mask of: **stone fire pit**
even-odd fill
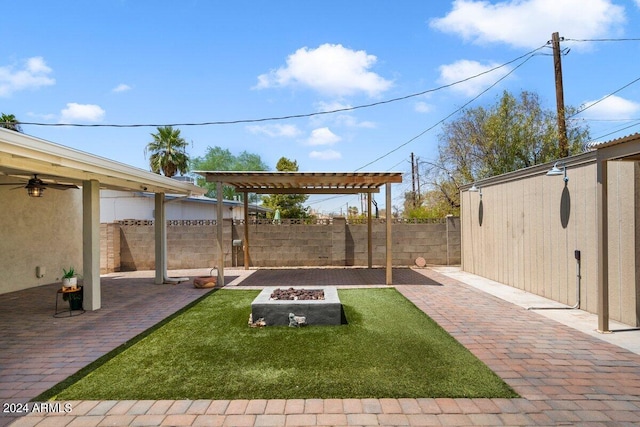
[[[284,286],[286,287],[270,287],[264,288],[251,304],[252,312],[252,317],[254,321],[263,318],[267,326],[285,326],[289,325],[289,313],[293,313],[297,316],[302,316],[306,317],[306,325],[339,325],[345,323],[343,312],[342,305],[339,299],[336,287],[328,286],[298,287]],[[324,299],[320,300],[272,300],[271,295],[277,290],[285,290],[290,288],[314,290],[322,290],[324,294]]]

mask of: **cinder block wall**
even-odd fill
[[[120,224],[120,234],[121,238],[120,253],[121,271],[149,270],[154,269],[155,261],[154,227],[152,221],[144,220],[139,220],[135,224],[128,221]]]
[[[260,267],[332,266],[367,266],[367,224],[350,224],[343,218],[334,218],[331,224],[300,224],[284,221],[279,224],[265,223],[249,225],[250,265]],[[448,218],[437,223],[395,223],[392,228],[393,254],[393,264],[397,266],[409,266],[414,264],[417,257],[424,257],[427,263],[436,265],[459,264],[461,259],[459,218]],[[216,227],[213,222],[199,221],[170,221],[167,230],[168,269],[213,267],[217,262]],[[155,269],[154,225],[152,221],[124,221],[119,224],[120,244],[120,270],[125,271]],[[233,224],[231,220],[225,220],[223,240],[226,267],[244,266],[244,255],[242,247],[233,246],[231,241],[244,239],[244,224]],[[386,260],[385,235],[386,226],[382,221],[372,225],[373,265],[384,265]]]
[[[100,273],[102,274],[120,271],[121,262],[120,259],[120,225],[116,223],[104,223],[100,225]]]

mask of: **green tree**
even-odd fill
[[[208,147],[207,151],[204,156],[198,157],[191,160],[190,165],[191,170],[210,171],[265,171],[269,169],[267,165],[262,160],[259,155],[250,153],[244,151],[236,156],[232,154],[230,150],[217,147]],[[207,189],[207,197],[217,198],[216,183],[208,182],[202,177],[196,177],[196,182],[199,186]],[[223,186],[223,198],[229,200],[235,199],[236,194],[234,188],[229,186]],[[258,199],[255,194],[250,197],[250,203]]]
[[[180,135],[180,129],[175,129],[171,126],[157,127],[157,133],[152,133],[153,141],[147,144],[145,151],[145,155],[150,152],[149,162],[151,171],[158,174],[161,173],[168,177],[175,176],[178,171],[182,174],[187,173],[189,162],[189,158],[186,152],[187,142]]]
[[[0,127],[22,133],[22,129],[15,115],[2,113],[0,116]]]
[[[413,202],[413,196],[412,192],[405,193],[405,197],[404,212],[403,216],[407,218],[428,219],[444,218],[449,215],[459,216],[459,207],[451,205],[453,201],[447,198],[446,195],[449,191],[453,194],[455,192],[447,188],[445,192],[439,189],[425,192],[419,196],[419,204],[414,207]]]
[[[274,210],[273,211],[279,210],[282,218],[309,218],[308,207],[304,207],[303,205],[307,200],[309,196],[304,194],[274,194],[263,197],[263,205]],[[297,161],[293,161],[285,157],[281,157],[276,166],[276,170],[283,172],[294,172],[298,171],[298,166]]]
[[[435,164],[427,165],[425,175],[427,183],[440,191],[453,209],[459,208],[459,184],[471,182],[557,159],[561,156],[558,144],[558,135],[555,112],[542,108],[538,94],[522,91],[517,98],[506,90],[494,105],[464,110],[458,119],[444,124],[439,138],[439,156]],[[584,151],[589,137],[589,128],[570,121],[566,124],[570,154],[577,154]],[[567,106],[566,112],[569,116],[577,109]]]

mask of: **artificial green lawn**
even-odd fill
[[[245,399],[407,397],[518,397],[515,392],[473,355],[394,289],[357,289],[338,291],[349,325],[327,326],[249,328],[247,324],[251,304],[258,291],[222,290],[211,294],[133,345],[123,350],[62,391],[58,388],[41,396],[58,400],[193,399]]]

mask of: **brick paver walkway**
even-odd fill
[[[102,309],[77,316],[54,318],[56,292],[60,285],[53,284],[0,295],[0,323],[2,330],[0,337],[0,402],[4,406],[0,415],[0,426],[7,424],[6,413],[9,404],[27,402],[90,363],[207,293],[211,289],[195,289],[190,282],[173,285],[154,285],[153,276],[140,278],[140,274],[124,274],[102,279]],[[69,304],[59,299],[60,306]]]
[[[15,420],[14,426],[183,425],[273,426],[363,425],[410,426],[439,425],[640,425],[640,356],[567,327],[540,315],[504,301],[430,270],[419,271],[444,286],[398,285],[397,289],[429,315],[513,387],[523,397],[516,399],[319,399],[295,400],[97,401],[67,402],[73,410],[69,413],[32,414]],[[43,364],[49,355],[41,354]]]

